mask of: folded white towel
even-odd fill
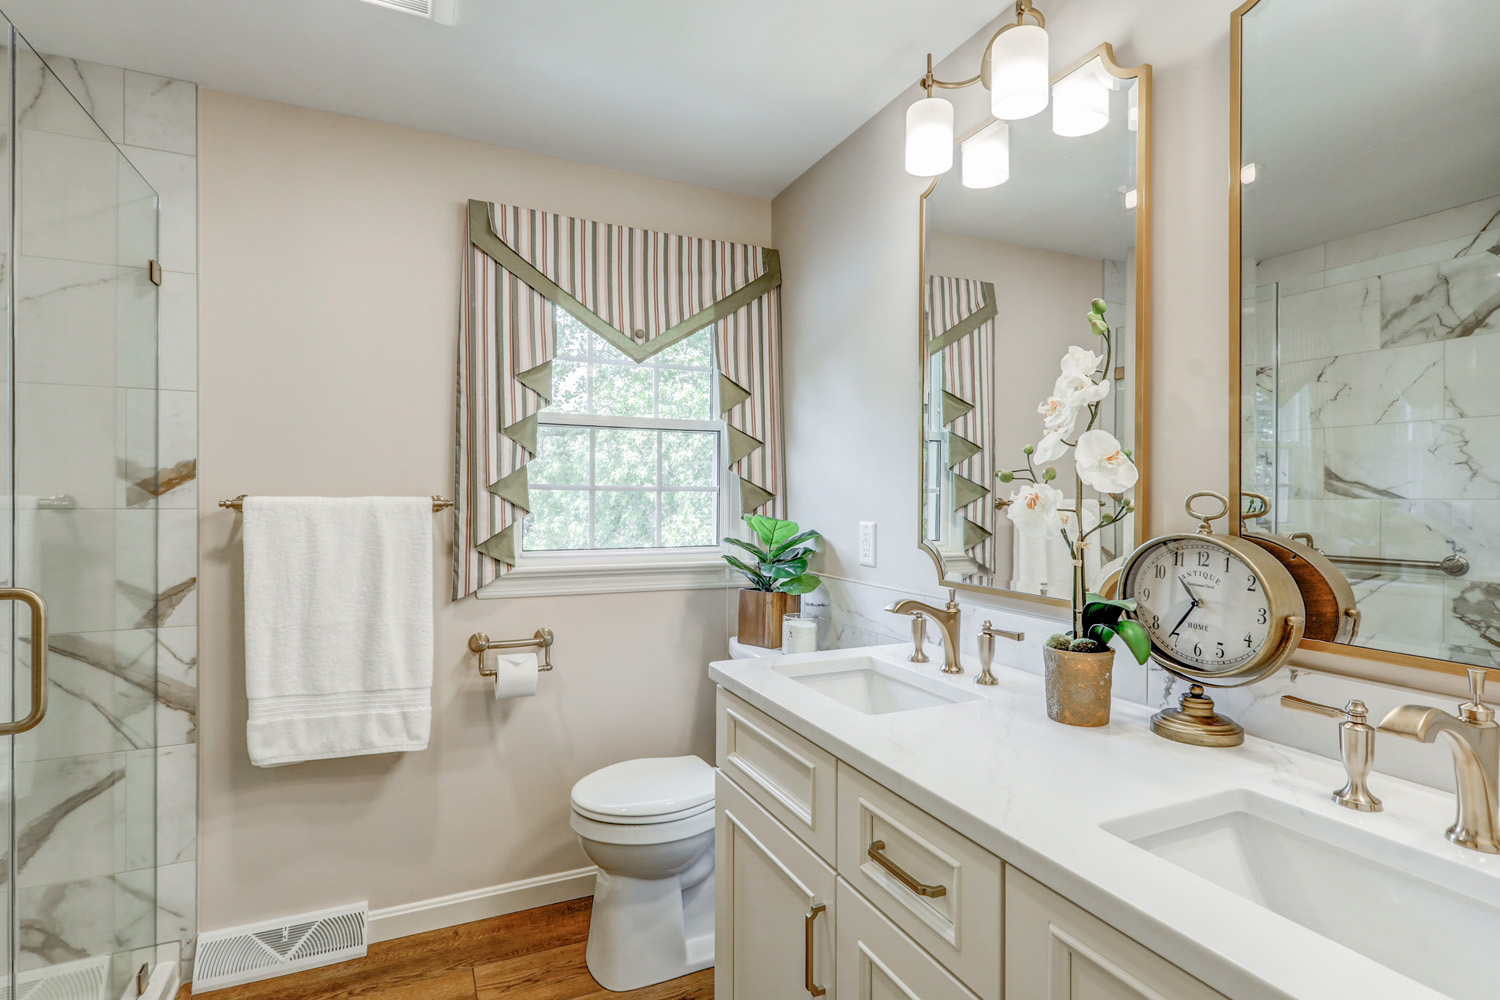
[[[1067,546],[1057,533],[1049,532],[1041,536],[1029,536],[1015,531],[1014,544],[1012,590],[1070,600],[1072,595],[1073,563]],[[1084,562],[1085,578],[1091,589],[1103,583],[1099,573],[1099,552],[1096,536],[1085,547]],[[1084,515],[1086,530],[1098,524],[1099,508],[1098,500],[1085,500]],[[1071,511],[1074,505],[1069,501],[1060,506],[1060,510]]]
[[[429,498],[246,497],[243,506],[246,684],[249,706],[247,742],[253,764],[271,766],[307,760],[424,749],[429,739],[433,661],[432,507]]]

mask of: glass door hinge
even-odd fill
[[[158,260],[152,259],[149,263],[149,277],[152,283],[158,286],[162,285],[163,273],[162,268]]]

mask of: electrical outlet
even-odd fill
[[[860,522],[858,546],[859,550],[859,564],[863,566],[872,567],[876,566],[875,549],[875,522]]]

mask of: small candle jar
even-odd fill
[[[815,615],[807,613],[791,613],[783,616],[781,653],[785,654],[817,652],[817,633],[818,623]]]

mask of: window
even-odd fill
[[[702,330],[638,364],[560,308],[556,310],[557,348],[553,363],[553,401],[539,415],[538,452],[527,465],[531,510],[523,522],[523,553],[530,555],[627,550],[717,550],[725,521],[720,489],[725,430],[714,407],[716,382],[710,329]]]

